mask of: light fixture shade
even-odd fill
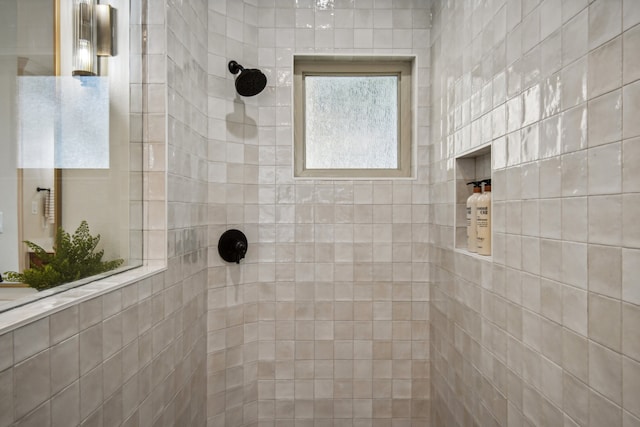
[[[74,0],[74,15],[73,56],[73,69],[72,74],[75,76],[90,76],[97,75],[96,44],[96,35],[95,14],[96,0]]]
[[[113,56],[114,52],[113,39],[114,41],[114,17],[113,13],[114,9],[108,4],[98,4],[95,6],[96,28],[96,54],[98,57],[103,56]]]

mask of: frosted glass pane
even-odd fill
[[[62,77],[61,81],[60,104],[60,118],[57,128],[57,135],[55,147],[55,160],[57,168],[109,169],[109,89],[107,77]]]
[[[307,169],[397,169],[398,163],[398,76],[305,76],[305,165]]]
[[[20,76],[18,80],[18,167],[25,168],[103,169],[109,167],[109,92],[108,79],[104,77],[44,77]]]
[[[56,92],[55,77],[19,77],[17,86],[18,114],[17,126],[18,148],[18,157],[17,162],[18,168],[54,169],[54,140]]]

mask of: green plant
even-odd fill
[[[41,247],[29,241],[24,242],[34,253],[39,262],[26,269],[23,273],[11,272],[5,273],[9,281],[22,282],[40,291],[111,270],[120,266],[124,262],[123,258],[110,261],[102,261],[104,250],[94,252],[100,240],[100,235],[92,236],[86,221],[82,221],[79,227],[72,236],[61,227],[57,230],[53,254],[48,253]]]

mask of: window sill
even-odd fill
[[[58,293],[12,309],[0,314],[0,335],[9,332],[22,326],[48,316],[69,307],[124,287],[167,270],[165,265],[150,265],[135,268],[97,280],[82,286],[74,288],[64,292]]]
[[[468,251],[469,250],[459,248],[455,248],[453,252],[469,256],[480,260],[492,262],[492,256],[480,255],[476,253]]]

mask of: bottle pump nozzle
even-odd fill
[[[470,182],[469,182],[465,185],[469,185],[473,184],[473,192],[476,193],[480,193],[481,191],[481,187],[482,181],[472,181]]]

